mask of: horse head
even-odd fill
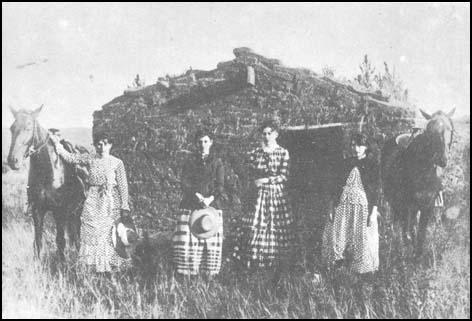
[[[34,139],[37,134],[37,118],[43,107],[43,105],[33,111],[19,110],[15,110],[10,105],[10,109],[15,119],[10,128],[11,134],[11,142],[7,160],[8,164],[12,169],[17,170],[21,167],[30,147],[34,144]]]
[[[420,109],[422,114],[428,121],[425,132],[429,140],[432,151],[433,159],[434,164],[441,167],[446,167],[447,165],[449,151],[452,144],[454,128],[451,118],[455,111],[454,107],[448,114],[441,111],[437,111],[431,115]]]

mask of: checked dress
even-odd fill
[[[115,250],[112,243],[112,227],[115,221],[120,218],[121,209],[129,210],[128,199],[128,188],[125,170],[123,162],[119,159],[113,156],[109,155],[101,157],[97,155],[81,154],[73,154],[66,151],[61,145],[57,145],[56,149],[58,153],[66,162],[85,165],[89,167],[89,188],[81,217],[79,264],[83,264],[95,268],[96,272],[108,272],[129,266],[131,259],[124,259],[119,256]]]
[[[279,146],[271,151],[264,151],[262,147],[255,150],[250,154],[250,165],[254,179],[263,178],[269,178],[269,182],[251,191],[252,196],[249,200],[248,208],[242,220],[242,225],[237,232],[239,243],[235,248],[233,256],[247,267],[271,267],[276,261],[287,259],[294,238],[292,230],[293,219],[285,187],[289,171],[289,154],[287,150]]]

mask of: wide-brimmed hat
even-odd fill
[[[200,209],[196,210],[191,213],[189,221],[190,230],[194,236],[200,239],[206,239],[211,237],[215,235],[219,228],[219,222],[218,215],[219,211],[212,207],[206,207],[208,208]]]
[[[126,259],[131,256],[127,250],[138,241],[138,237],[134,223],[130,217],[124,217],[119,219],[113,224],[112,229],[112,242],[115,250],[119,256]]]

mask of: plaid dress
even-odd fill
[[[66,161],[70,163],[85,165],[89,167],[89,179],[90,187],[88,191],[81,217],[79,263],[94,267],[97,272],[108,272],[126,267],[131,263],[131,259],[123,259],[116,252],[113,246],[111,233],[114,222],[120,218],[121,209],[129,210],[128,201],[128,188],[125,170],[123,162],[119,159],[110,155],[103,158],[86,154],[73,154],[66,151],[62,146],[58,145],[56,149],[59,155]]]
[[[325,263],[329,265],[344,258],[345,251],[349,252],[352,256],[351,268],[354,272],[361,273],[372,272],[377,270],[379,265],[379,239],[377,219],[373,219],[371,225],[367,227],[368,211],[368,203],[366,194],[361,180],[361,176],[358,168],[354,167],[349,174],[334,216],[333,222],[329,221],[325,227],[323,235],[322,256]]]
[[[253,191],[254,195],[250,201],[249,207],[242,219],[242,225],[237,231],[239,243],[235,248],[233,256],[247,267],[270,267],[277,261],[287,259],[289,250],[294,239],[292,229],[293,219],[285,187],[289,170],[289,154],[287,150],[279,146],[272,151],[266,152],[261,148],[254,150],[250,155],[250,163],[254,179],[261,178],[269,178],[270,182],[259,187]]]

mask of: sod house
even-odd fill
[[[172,229],[181,195],[179,180],[182,163],[193,149],[193,137],[198,128],[205,126],[211,128],[215,133],[217,148],[227,166],[227,188],[232,198],[225,220],[226,236],[230,235],[236,218],[244,209],[244,191],[249,179],[245,174],[245,162],[248,152],[258,145],[257,128],[262,121],[268,118],[275,119],[281,123],[280,144],[289,150],[291,157],[291,176],[289,186],[293,201],[293,207],[299,228],[308,230],[304,242],[318,242],[310,239],[324,224],[324,197],[343,157],[348,153],[348,138],[351,132],[361,127],[379,148],[385,139],[399,132],[405,132],[411,128],[413,112],[409,109],[397,106],[378,93],[368,92],[357,89],[351,84],[345,84],[319,75],[307,69],[285,67],[278,59],[270,59],[255,53],[250,48],[237,48],[233,50],[234,60],[218,63],[216,69],[208,71],[192,70],[178,77],[160,77],[155,84],[124,93],[93,113],[93,132],[107,130],[113,134],[116,140],[112,153],[123,160],[128,174],[130,198],[132,209],[138,228],[153,231],[167,231]]]

